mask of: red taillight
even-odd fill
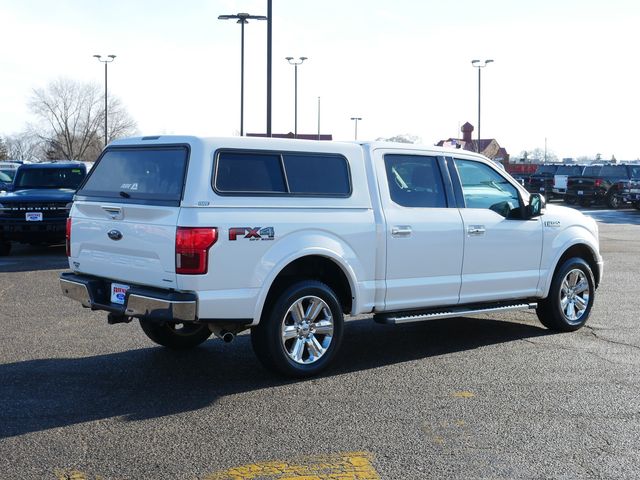
[[[217,229],[212,227],[210,228],[178,227],[176,233],[176,241],[175,245],[176,259],[176,273],[181,274],[206,274],[208,265],[208,249],[215,244],[217,240]]]
[[[66,242],[66,253],[67,257],[70,257],[70,246],[71,232],[72,220],[71,218],[67,218],[66,223],[65,244]]]
[[[601,186],[603,182],[602,179],[595,179],[595,185],[596,187],[600,187]]]

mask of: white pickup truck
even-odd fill
[[[535,308],[542,324],[556,331],[578,330],[588,319],[603,271],[596,221],[575,210],[546,204],[543,196],[529,193],[516,181],[484,157],[470,152],[404,144],[331,142],[245,138],[202,138],[179,136],[129,138],[110,143],[77,193],[66,229],[70,272],[61,273],[62,293],[90,309],[107,311],[109,323],[129,322],[135,317],[150,340],[170,348],[191,348],[203,342],[213,333],[229,342],[242,330],[251,329],[252,346],[264,366],[284,374],[298,377],[316,374],[329,364],[341,344],[345,315],[372,314],[377,322],[396,324],[498,311]]]

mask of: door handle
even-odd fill
[[[469,236],[477,236],[484,235],[486,231],[484,225],[472,225],[468,226],[467,231]]]
[[[406,237],[411,235],[412,234],[412,230],[411,226],[393,226],[391,232],[392,236],[397,237]]]
[[[113,220],[122,220],[123,218],[123,212],[121,207],[109,206],[102,206],[102,208],[109,217]]]

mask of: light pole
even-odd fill
[[[268,138],[272,136],[272,16],[273,18],[272,9],[272,0],[267,0],[267,108],[266,133]]]
[[[355,132],[354,139],[357,140],[357,135],[358,121],[360,121],[363,119],[360,117],[351,117],[351,120],[355,121]]]
[[[251,15],[247,13],[238,13],[234,15],[221,15],[217,18],[221,20],[237,19],[237,23],[241,25],[241,82],[240,105],[240,136],[244,135],[243,121],[244,109],[244,25],[247,24],[249,19],[262,20],[267,20],[267,16],[261,16]]]
[[[301,57],[300,56],[298,60],[294,60],[294,57],[286,57],[286,60],[290,63],[288,64],[294,65],[294,98],[294,138],[297,138],[297,71],[298,65],[302,64],[309,57]]]
[[[478,137],[477,152],[480,152],[481,126],[481,70],[485,67],[490,63],[495,62],[491,58],[483,61],[479,60],[472,60],[471,64],[478,69]]]
[[[104,124],[104,135],[105,139],[104,142],[105,148],[108,143],[108,119],[107,121],[108,113],[108,85],[107,80],[108,78],[107,73],[107,69],[108,63],[113,62],[117,55],[108,55],[106,59],[103,60],[101,55],[92,55],[100,62],[104,63],[104,78],[105,76],[104,84],[105,88],[104,99],[105,103]]]

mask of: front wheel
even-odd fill
[[[612,209],[616,209],[620,207],[620,201],[618,197],[616,195],[612,193],[607,196],[606,201],[607,205]]]
[[[171,349],[180,350],[193,348],[207,340],[212,333],[206,324],[163,322],[163,323],[140,320],[140,326],[144,332],[153,342]]]
[[[337,297],[331,288],[319,281],[309,280],[295,283],[283,291],[275,301],[263,314],[259,325],[252,329],[251,338],[253,348],[260,361],[269,369],[288,376],[301,378],[315,375],[328,366],[338,350],[343,336],[343,312]]]
[[[590,314],[595,295],[595,284],[591,267],[581,258],[576,257],[566,260],[554,275],[548,297],[540,302],[536,312],[539,319],[544,326],[551,330],[566,332],[578,330],[585,324]]]

